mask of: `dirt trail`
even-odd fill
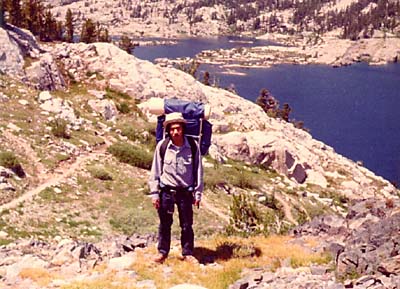
[[[282,204],[284,213],[286,218],[292,223],[296,225],[298,225],[298,223],[294,218],[291,212],[291,207],[287,201],[285,200],[285,196],[280,194],[281,193],[275,193],[275,199],[276,199]]]
[[[274,194],[275,199],[282,205],[284,214],[287,219],[287,220],[296,225],[298,225],[298,224],[297,220],[293,217],[291,210],[291,206],[292,207],[288,201],[285,199],[287,198],[291,199],[292,203],[294,201],[290,197],[282,193],[276,192]]]
[[[201,203],[200,208],[202,207],[210,211],[217,216],[222,220],[227,223],[229,223],[229,217],[228,215],[217,208],[210,203],[209,203],[207,199],[203,196]]]
[[[22,202],[31,200],[32,198],[46,188],[52,186],[56,185],[69,177],[86,162],[95,159],[104,154],[106,146],[101,146],[97,149],[91,152],[87,152],[83,153],[74,159],[72,163],[66,162],[60,165],[55,171],[51,173],[47,173],[43,166],[38,159],[35,158],[36,154],[30,147],[29,145],[25,143],[24,147],[27,151],[31,150],[33,152],[28,153],[30,160],[34,162],[40,168],[36,168],[41,172],[38,177],[42,182],[34,188],[30,189],[22,195],[8,203],[6,203],[0,206],[0,212],[7,209],[11,209],[17,206]],[[21,142],[18,142],[20,146],[21,146]],[[11,137],[8,134],[7,137]],[[12,138],[16,138],[14,135]]]

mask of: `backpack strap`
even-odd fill
[[[194,181],[194,187],[198,186],[197,185],[197,172],[195,164],[195,158],[197,151],[200,155],[200,151],[198,151],[198,148],[196,142],[193,137],[186,136],[190,145],[191,149],[192,159],[192,170]],[[161,172],[163,171],[164,159],[167,147],[170,141],[170,137],[166,136],[164,140],[162,142],[160,146],[161,167]]]
[[[187,137],[189,143],[191,148],[192,158],[192,171],[193,175],[194,187],[198,186],[197,185],[197,170],[195,164],[196,164],[195,160],[196,154],[197,151],[200,155],[200,151],[198,149],[197,145],[195,141],[192,137]]]
[[[170,141],[170,139],[167,135],[162,142],[161,146],[160,144],[160,149],[161,165],[161,172],[163,171],[164,159],[167,147]]]

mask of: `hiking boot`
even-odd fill
[[[167,258],[167,255],[165,255],[161,253],[160,253],[152,260],[156,263],[162,264]]]
[[[184,255],[186,256],[182,256],[181,259],[183,261],[185,261],[194,265],[198,265],[199,263],[199,261],[192,255]]]

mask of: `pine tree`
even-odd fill
[[[258,104],[266,113],[267,109],[268,97],[270,94],[268,90],[264,88],[260,91],[260,95],[259,95],[256,100],[256,104]]]
[[[284,107],[280,110],[279,111],[279,118],[280,118],[286,121],[287,122],[289,122],[289,115],[292,110],[289,105],[288,103],[284,103],[283,106]]]
[[[133,52],[132,51],[137,45],[132,42],[131,38],[125,35],[123,35],[120,40],[118,44],[120,48],[129,53]]]
[[[41,27],[40,32],[40,40],[45,41],[49,41],[53,40],[53,35],[56,29],[55,24],[56,26],[56,23],[54,19],[50,10],[48,10],[45,14],[44,21],[44,25]]]
[[[22,26],[23,27],[31,31],[34,35],[38,35],[42,34],[41,36],[43,37],[43,30],[42,28],[44,24],[44,8],[40,0],[25,0],[22,7],[22,17],[23,21]]]
[[[62,21],[56,21],[56,29],[55,36],[54,40],[61,41],[63,41],[63,29],[64,25]]]
[[[279,103],[272,95],[267,89],[263,88],[260,92],[260,94],[257,98],[255,103],[262,107],[262,109],[266,112],[268,116],[276,118],[277,116],[278,118],[279,108]]]
[[[83,23],[82,28],[80,40],[80,42],[88,43],[92,43],[96,41],[97,40],[96,27],[92,20],[89,18]]]
[[[5,25],[4,14],[5,9],[4,5],[4,1],[2,0],[0,0],[0,27],[3,27]]]
[[[21,26],[21,8],[20,1],[18,0],[2,0],[0,1],[5,2],[6,9],[8,12],[8,22],[13,25],[18,26],[18,27]]]
[[[66,14],[65,25],[66,32],[65,41],[68,42],[72,43],[73,41],[74,30],[73,23],[73,18],[72,11],[69,9],[68,9]]]
[[[96,34],[96,41],[99,42],[110,42],[110,39],[108,29],[104,27],[98,22],[96,24],[96,30],[95,28]]]
[[[210,86],[210,73],[207,71],[206,70],[203,76],[203,84],[208,85],[206,86]]]

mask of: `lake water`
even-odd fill
[[[355,161],[362,161],[364,166],[387,179],[400,184],[400,64],[391,64],[383,66],[369,66],[365,64],[357,64],[347,67],[336,68],[320,65],[279,65],[271,68],[257,69],[239,69],[238,71],[246,73],[246,76],[221,74],[218,67],[202,65],[199,70],[208,71],[217,78],[221,87],[234,86],[239,95],[247,99],[255,101],[261,89],[266,88],[278,99],[281,105],[286,102],[292,107],[291,119],[302,120],[314,138],[322,141],[331,146],[339,153]],[[262,45],[264,42],[244,43],[232,42],[232,38],[222,38],[215,39],[203,39],[185,40],[173,46],[139,47],[135,49],[134,55],[140,58],[150,60],[160,57],[166,57],[173,58],[186,56],[191,57],[202,50],[208,49],[229,48],[240,46],[246,46]]]
[[[194,57],[198,53],[204,50],[215,50],[220,48],[229,49],[237,47],[248,47],[266,45],[274,43],[268,41],[258,40],[252,38],[232,37],[217,37],[215,38],[203,38],[183,39],[179,41],[177,45],[149,46],[142,46],[136,47],[133,54],[138,58],[153,61],[157,58],[165,58]],[[147,40],[161,40],[163,39],[151,38]]]

